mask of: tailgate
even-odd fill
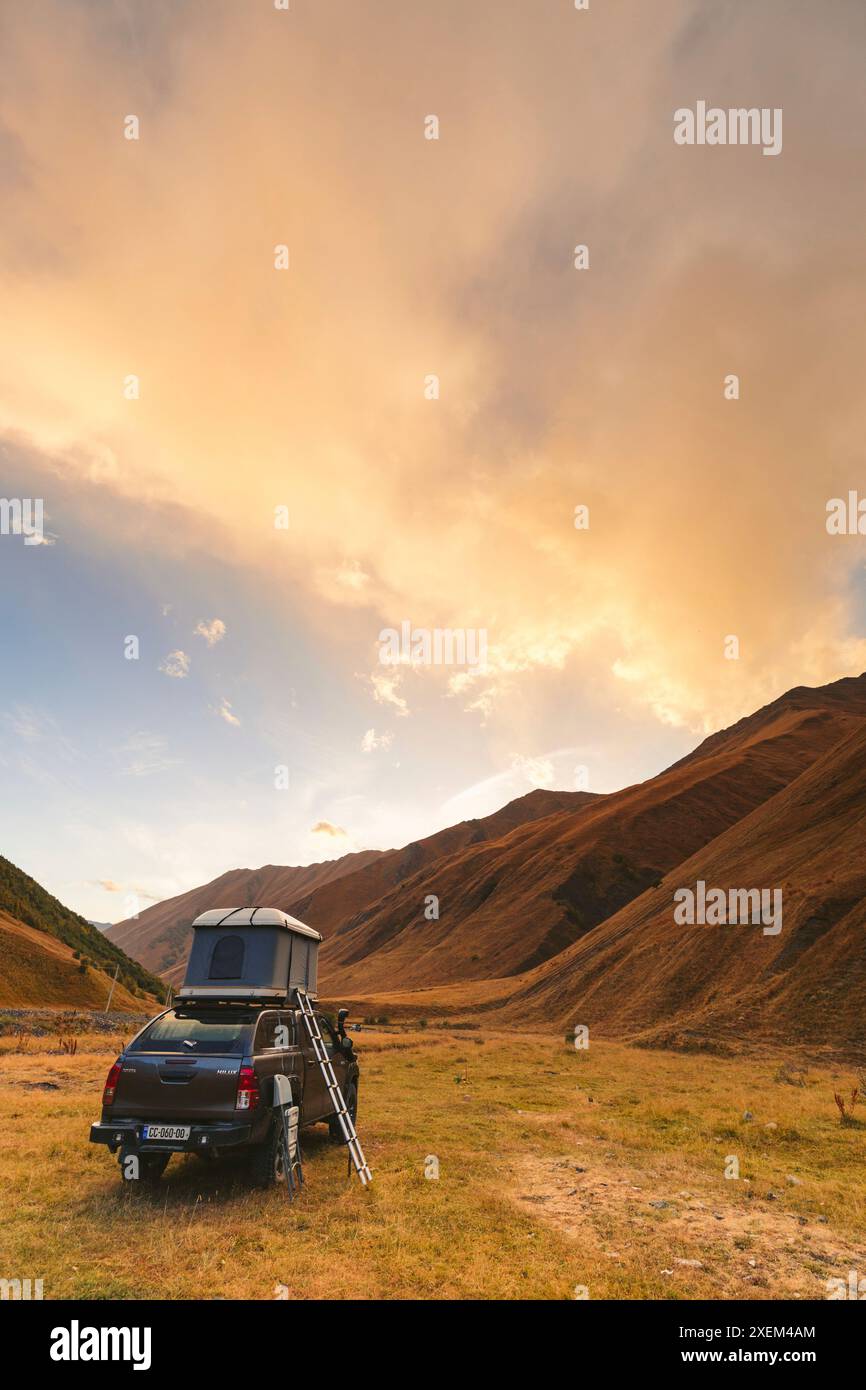
[[[174,1053],[135,1051],[124,1064],[119,1079],[111,1112],[113,1118],[200,1120],[227,1120],[249,1115],[235,1110],[238,1078],[242,1057],[227,1055],[214,1055],[191,1057]]]

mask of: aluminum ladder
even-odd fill
[[[351,1161],[363,1186],[367,1186],[372,1180],[372,1175],[363,1153],[352,1118],[348,1110],[323,1039],[312,1004],[304,989],[296,987],[295,993],[299,1009],[303,1016],[316,1058],[326,1085],[331,1103],[341,1128]]]

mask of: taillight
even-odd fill
[[[257,1107],[260,1099],[259,1085],[253,1066],[241,1066],[238,1075],[238,1083],[235,1109],[240,1110],[253,1109]]]
[[[118,1082],[122,1069],[122,1060],[118,1059],[112,1066],[109,1072],[105,1083],[102,1102],[104,1106],[108,1106],[113,1103]]]

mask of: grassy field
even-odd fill
[[[86,1140],[118,1038],[81,1034],[75,1055],[61,1054],[53,1037],[28,1039],[23,1053],[13,1037],[0,1038],[0,1277],[43,1278],[45,1298],[272,1299],[284,1285],[289,1297],[436,1298],[826,1298],[827,1280],[866,1270],[866,1125],[841,1123],[832,1092],[857,1084],[850,1069],[811,1067],[802,1086],[782,1079],[779,1057],[725,1059],[640,1050],[603,1042],[582,1053],[556,1037],[483,1032],[369,1030],[356,1037],[362,1068],[359,1129],[375,1179],[368,1192],[346,1174],[345,1150],[332,1147],[322,1126],[305,1135],[306,1192],[291,1206],[282,1191],[250,1191],[239,1169],[173,1158],[157,1192],[121,1187],[115,1159]],[[438,1158],[439,1179],[425,1178],[425,1160]],[[738,1159],[740,1178],[725,1178],[733,1157]]]

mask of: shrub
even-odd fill
[[[839,1092],[834,1092],[834,1098],[840,1113],[840,1121],[842,1125],[850,1125],[855,1123],[853,1114],[853,1110],[857,1102],[859,1094],[858,1088],[854,1087],[851,1092],[850,1099],[847,1103],[845,1099]]]

